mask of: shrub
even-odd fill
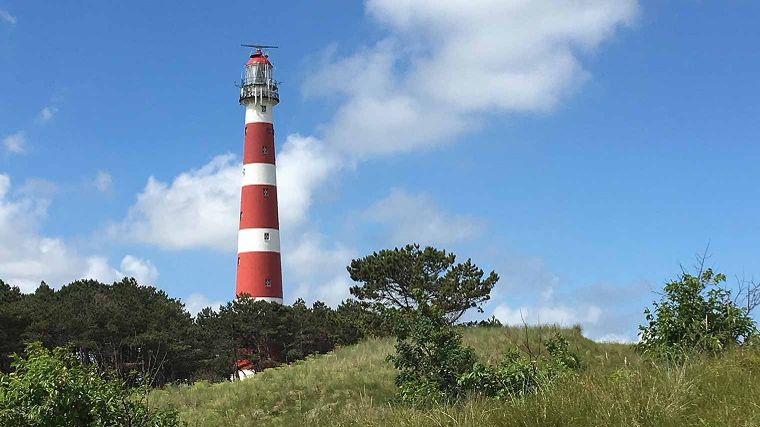
[[[580,364],[577,356],[570,351],[568,342],[562,335],[557,334],[546,342],[548,357],[538,360],[531,360],[525,357],[516,349],[511,349],[505,352],[501,360],[497,366],[490,366],[479,363],[474,364],[472,369],[459,377],[458,382],[460,389],[499,399],[514,398],[532,394],[547,386],[556,379],[567,375],[580,369]]]
[[[726,280],[725,274],[715,273],[709,267],[695,275],[683,272],[679,279],[665,284],[662,300],[653,303],[653,311],[647,308],[644,312],[647,324],[640,326],[641,336],[635,348],[642,353],[659,358],[682,360],[684,355],[693,352],[717,353],[731,346],[747,343],[757,332],[755,323],[744,308],[738,306],[731,300],[731,292],[719,285]]]
[[[151,411],[145,401],[146,389],[128,389],[121,380],[114,379],[108,380],[101,376],[93,366],[82,366],[69,349],[57,348],[50,352],[37,342],[26,347],[27,358],[22,358],[14,355],[12,365],[14,372],[0,375],[0,426],[44,427],[61,426],[104,426],[167,427],[180,425],[177,414],[173,411]]]
[[[399,388],[399,397],[402,402],[418,405],[455,399],[459,394],[458,378],[471,369],[476,360],[473,349],[462,345],[461,337],[438,310],[423,304],[417,310],[397,315],[396,337],[397,335],[396,354],[388,357],[399,371],[394,382]]]

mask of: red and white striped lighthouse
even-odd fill
[[[272,65],[259,46],[250,46],[257,48],[246,64],[240,90],[240,104],[245,107],[245,129],[241,200],[237,267],[236,296],[247,294],[255,299],[283,303],[276,177],[273,117],[273,108],[279,101],[277,83],[273,78]]]

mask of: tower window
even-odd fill
[[[247,125],[244,129],[244,135],[247,135]]]
[[[265,198],[269,196],[269,193],[268,188],[264,188],[263,191],[263,195]]]
[[[237,260],[237,264],[239,267],[240,263],[240,257],[238,257]]]
[[[266,154],[268,153],[268,149],[267,146],[262,146],[262,150],[261,148],[262,154]]]
[[[269,241],[270,239],[270,234],[269,232],[265,232],[264,235],[264,241]]]
[[[264,113],[268,110],[267,109],[266,105],[262,105],[261,108],[261,112]]]
[[[245,168],[243,168],[242,171],[242,175],[245,176]]]
[[[242,209],[240,212],[240,219],[242,222],[243,213]]]
[[[264,283],[265,287],[271,287],[271,280],[267,278]]]

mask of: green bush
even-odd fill
[[[568,341],[558,333],[546,342],[547,357],[532,359],[522,356],[518,350],[512,349],[505,352],[499,364],[495,366],[478,363],[473,348],[462,345],[461,335],[450,325],[441,312],[423,303],[416,310],[399,317],[396,330],[397,339],[396,354],[389,357],[398,371],[395,381],[398,388],[399,401],[416,406],[423,406],[453,402],[466,393],[473,393],[500,399],[519,397],[536,393],[541,388],[547,386],[555,379],[580,369],[579,358],[570,351]]]
[[[581,369],[578,357],[570,351],[568,342],[562,335],[557,334],[545,343],[548,356],[535,361],[525,357],[516,349],[511,349],[505,352],[501,360],[497,366],[490,366],[479,363],[474,364],[472,369],[459,377],[458,382],[461,390],[499,399],[513,398],[533,394],[549,384],[556,379]]]
[[[723,275],[708,268],[694,275],[683,272],[679,279],[665,284],[662,300],[653,303],[653,310],[645,309],[646,325],[640,326],[641,335],[636,347],[640,352],[654,357],[681,361],[688,353],[717,353],[729,347],[749,343],[757,331],[755,323],[745,309],[735,304],[731,298],[731,291],[720,286],[727,278]]]
[[[399,371],[395,381],[399,389],[399,397],[402,402],[416,405],[442,402],[455,399],[460,393],[458,378],[471,369],[476,360],[473,348],[463,346],[461,337],[445,318],[441,312],[422,303],[418,309],[398,316],[396,330],[397,343],[395,355],[390,355],[389,359]]]
[[[177,413],[169,410],[151,411],[144,400],[148,389],[128,389],[121,380],[103,378],[94,367],[81,365],[69,349],[57,348],[51,352],[38,343],[27,345],[25,358],[14,355],[12,365],[14,371],[8,374],[0,374],[0,425],[9,427],[98,426],[167,427],[180,425]]]

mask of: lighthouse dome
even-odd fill
[[[259,48],[250,57],[245,66],[245,73],[243,85],[264,85],[271,86],[273,83],[273,75],[272,71],[273,67],[268,58]]]
[[[250,66],[256,64],[267,64],[271,66],[271,64],[268,59],[268,55],[266,55],[258,48],[250,57],[245,66]]]

